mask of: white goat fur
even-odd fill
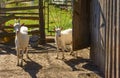
[[[21,67],[23,63],[23,55],[25,51],[27,59],[28,57],[28,52],[27,48],[29,43],[28,28],[24,26],[20,26],[20,24],[19,23],[15,23],[14,26],[16,33],[15,39],[15,43],[17,54],[17,58],[18,60],[17,65],[19,65],[19,59],[21,59]]]
[[[73,52],[72,45],[72,29],[68,29],[61,31],[61,28],[57,28],[55,29],[56,33],[55,36],[55,40],[57,48],[57,57],[58,59],[58,54],[59,48],[61,48],[63,52],[63,60],[64,58],[64,52],[66,49],[66,45],[70,45],[71,53]]]

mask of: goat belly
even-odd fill
[[[21,35],[21,36],[18,40],[20,41],[18,41],[20,46],[18,47],[22,48],[27,47],[29,42],[29,36],[28,35],[24,36],[26,35]]]
[[[72,40],[72,35],[68,34],[65,34],[61,36],[62,41],[66,42],[64,43],[68,45],[71,44]]]

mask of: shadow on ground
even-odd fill
[[[103,75],[98,68],[90,59],[85,59],[86,58],[78,57],[78,58],[74,58],[74,59],[66,60],[66,61],[64,61],[66,64],[72,68],[72,71],[85,71],[85,70],[88,70],[93,72],[99,75],[99,76],[103,77]],[[77,67],[77,65],[79,65],[81,62],[83,65],[81,65],[81,67]],[[86,75],[90,76],[91,74],[86,74]],[[80,68],[82,68],[81,70]],[[85,68],[83,69],[83,68]],[[84,69],[86,69],[84,70]]]
[[[36,74],[40,71],[41,68],[42,70],[42,66],[34,61],[30,59],[29,60],[29,61],[24,60],[26,64],[23,66],[24,71],[30,73],[28,74],[32,77],[30,78],[37,78]]]

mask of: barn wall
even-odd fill
[[[106,21],[105,23],[105,17],[103,11],[103,7],[105,6],[102,5],[102,1],[104,0],[97,1],[99,0],[92,0],[91,3],[91,51],[90,56],[91,54],[91,59],[93,60],[96,65],[98,65],[102,72],[103,71],[104,73],[105,65],[105,25]]]
[[[120,78],[120,47],[119,49],[120,43],[120,12],[120,1],[118,0],[92,0],[91,3],[91,58],[94,62],[97,66],[98,65],[102,72],[103,71],[105,74],[105,78]]]
[[[88,3],[90,0],[74,0],[73,7],[74,8],[73,11],[73,49],[76,50],[81,49],[87,47],[88,47],[90,39],[89,28],[89,10],[88,12],[89,8],[90,7],[86,7],[89,6]]]

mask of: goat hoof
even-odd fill
[[[29,55],[28,57],[27,55],[27,59],[30,59]]]
[[[58,59],[58,57],[55,58]]]
[[[19,62],[15,65],[19,66]]]
[[[66,61],[68,59],[62,58],[63,61]]]
[[[72,55],[72,53],[69,54]]]
[[[17,64],[17,66],[23,67],[23,65],[21,64]]]
[[[75,54],[74,53],[70,53],[71,56],[75,56]]]
[[[63,56],[62,60],[66,59],[64,58]]]

